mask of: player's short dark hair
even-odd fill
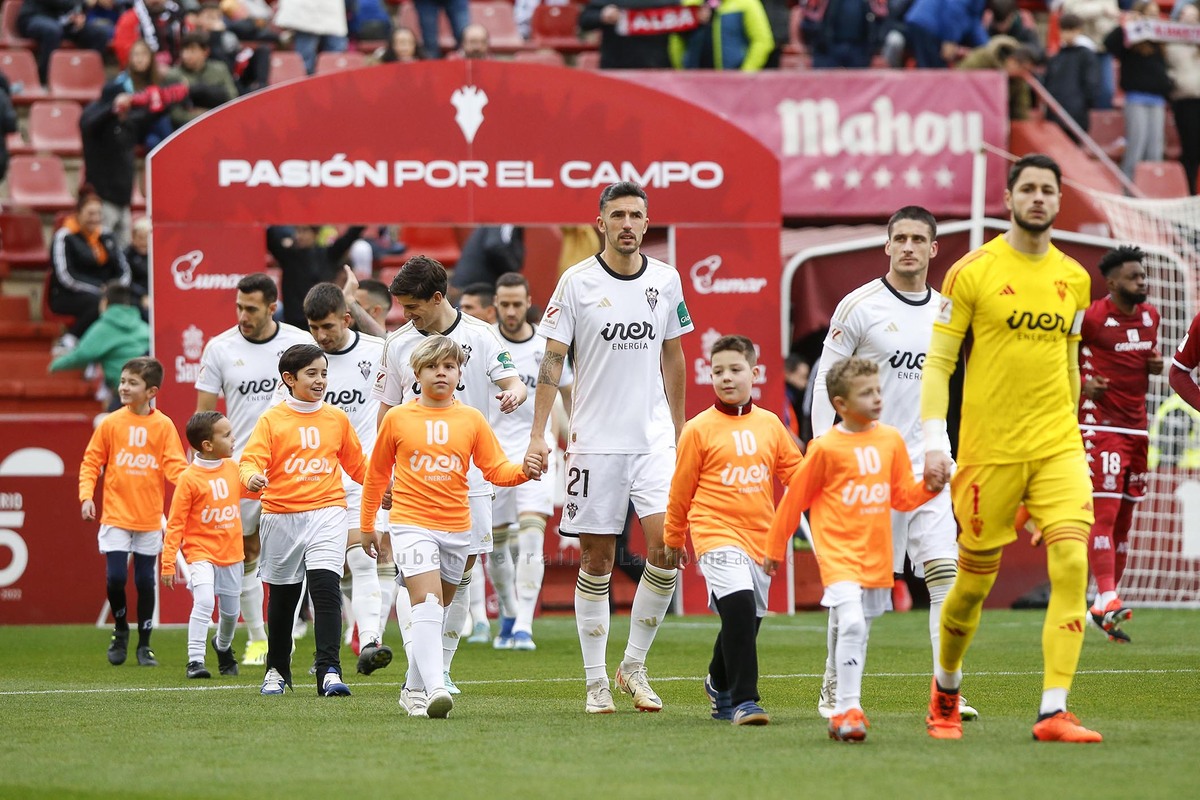
[[[600,196],[599,207],[601,214],[608,202],[625,197],[638,197],[648,206],[647,194],[639,184],[629,181],[621,181],[605,187]]]
[[[1146,252],[1135,246],[1125,245],[1112,248],[1104,254],[1098,264],[1098,269],[1102,276],[1106,278],[1114,271],[1126,263],[1133,262],[1143,263],[1146,256]]]
[[[278,297],[278,289],[273,279],[265,273],[260,272],[244,276],[237,284],[237,291],[246,294],[257,292],[262,293],[265,303],[269,305],[277,301]]]
[[[388,286],[381,281],[373,279],[362,279],[359,283],[359,288],[367,293],[369,297],[379,302],[386,309],[390,310],[393,302],[392,296],[388,289]]]
[[[531,294],[530,286],[528,281],[522,274],[515,272],[502,273],[497,279],[496,284],[496,289],[519,287],[524,288],[527,294]]]
[[[207,50],[211,50],[208,33],[193,31],[184,35],[181,42],[181,50],[190,46],[199,47]]]
[[[791,353],[785,357],[784,363],[785,373],[789,373],[795,370],[799,365],[803,363],[807,364],[807,361],[800,355],[795,353]]]
[[[1055,176],[1057,186],[1061,189],[1062,172],[1060,166],[1049,156],[1038,153],[1024,155],[1012,165],[1008,174],[1007,189],[1011,191],[1019,179],[1024,169],[1030,168],[1049,169]]]
[[[740,335],[727,335],[719,338],[712,346],[710,352],[710,359],[719,352],[730,351],[741,353],[752,368],[757,363],[757,353],[753,342],[747,337]]]
[[[296,344],[288,348],[280,358],[278,368],[281,378],[284,373],[295,375],[310,365],[318,358],[324,359],[327,363],[327,358],[323,350],[315,344]]]
[[[164,376],[164,369],[161,363],[157,359],[146,356],[132,358],[122,366],[122,372],[128,372],[141,378],[148,388],[161,388]]]
[[[495,291],[492,284],[485,282],[476,282],[468,285],[462,289],[462,294],[479,298],[481,304],[486,308],[494,305],[494,297]]]
[[[389,288],[391,294],[396,297],[408,296],[418,300],[430,300],[436,293],[446,294],[448,283],[447,273],[443,265],[435,259],[424,255],[417,255],[405,262],[394,278]]]
[[[851,382],[854,378],[879,374],[879,367],[875,362],[864,358],[852,356],[848,358],[840,360],[832,366],[826,377],[826,383],[831,404],[836,397],[846,398],[850,390]]]
[[[936,239],[937,231],[937,224],[934,215],[922,206],[910,205],[901,208],[892,214],[887,224],[887,229],[889,240],[895,223],[904,220],[910,220],[925,223],[929,228],[931,241]]]
[[[193,414],[186,424],[185,435],[190,446],[197,452],[201,452],[203,442],[212,440],[213,432],[216,423],[225,417],[223,413],[215,411],[199,411]]]
[[[104,298],[109,307],[120,305],[136,305],[136,299],[133,290],[128,286],[122,284],[116,281],[110,281],[104,285]]]
[[[344,295],[341,289],[332,283],[323,282],[315,285],[306,294],[303,304],[303,312],[306,318],[311,321],[323,320],[331,314],[343,315],[348,311]]]

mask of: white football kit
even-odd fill
[[[373,393],[375,367],[381,360],[384,347],[384,339],[351,330],[351,340],[344,350],[325,353],[328,361],[327,383],[324,401],[342,409],[347,415],[362,445],[364,455],[369,461],[377,435],[379,401]],[[348,511],[347,524],[352,529],[358,529],[362,490],[361,486],[342,471]],[[385,520],[387,512],[381,512]]]

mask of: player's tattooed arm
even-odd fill
[[[544,355],[541,362],[538,379],[538,384],[547,384],[557,389],[561,376],[564,359],[563,354],[548,350]]]

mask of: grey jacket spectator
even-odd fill
[[[307,330],[307,321],[303,311],[303,302],[308,290],[318,283],[334,281],[340,272],[350,246],[361,236],[366,227],[354,226],[327,247],[316,244],[316,227],[301,224],[293,229],[272,227],[267,230],[268,250],[282,269],[281,294],[284,321]]]

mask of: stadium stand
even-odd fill
[[[366,58],[363,53],[353,50],[345,52],[322,52],[317,56],[316,74],[328,74],[353,69],[357,69],[366,66]]]
[[[61,156],[80,156],[82,152],[82,142],[80,128],[81,107],[78,103],[70,101],[52,101],[35,102],[30,109],[29,124],[30,148],[37,153],[46,153]]]
[[[1188,197],[1188,187],[1186,175],[1183,166],[1177,161],[1150,162],[1144,160],[1135,166],[1134,183],[1149,199],[1163,199]]]
[[[41,219],[37,214],[28,211],[13,210],[0,213],[0,278],[6,278],[12,270],[43,270],[48,267],[49,255],[44,236]]]
[[[9,194],[13,204],[28,207],[41,212],[52,212],[64,210],[74,207],[76,200],[69,190],[65,168],[60,158],[52,155],[21,155],[12,157],[8,174]]]
[[[103,60],[99,53],[89,50],[58,50],[52,54],[48,76],[48,87],[50,95],[53,99],[87,102],[99,96],[105,82],[105,72]]]
[[[36,61],[31,51],[24,49],[0,51],[0,71],[8,78],[12,91],[12,100],[15,105],[27,105],[37,100],[45,98],[47,93],[41,84],[38,74]]]
[[[293,51],[281,51],[277,50],[272,53],[271,57],[268,84],[275,85],[287,81],[306,77],[303,61],[299,54]]]

